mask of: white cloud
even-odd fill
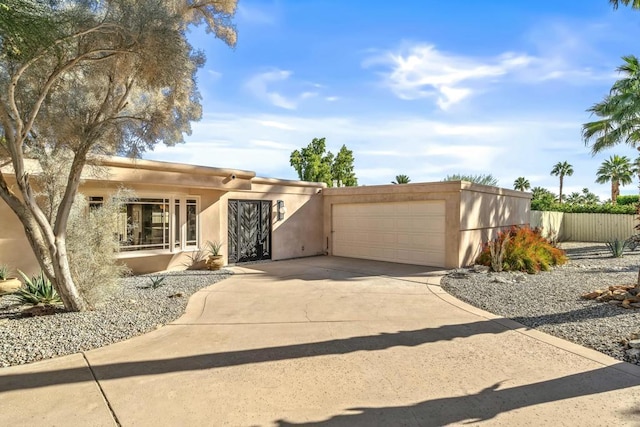
[[[271,127],[279,129],[288,130],[295,130],[295,128],[285,123],[269,120],[258,120],[257,122],[262,125],[267,127]]]
[[[336,96],[328,96],[324,99],[328,102],[334,102],[339,100],[340,98]]]
[[[305,117],[269,115],[256,115],[206,114],[202,121],[193,124],[193,133],[186,144],[171,148],[160,147],[146,157],[154,159],[253,170],[262,175],[284,178],[296,178],[295,173],[289,164],[290,151],[308,145],[314,137],[326,137],[328,150],[336,153],[344,143],[353,151],[356,158],[356,172],[362,184],[377,184],[386,183],[399,173],[408,174],[414,182],[440,180],[447,174],[456,172],[481,173],[487,172],[498,163],[498,159],[505,154],[505,139],[511,147],[511,132],[521,127],[510,123],[451,123],[426,120],[421,117],[388,117],[384,119],[373,117]],[[386,178],[379,175],[383,170],[395,172]],[[514,156],[507,166],[518,161]],[[376,175],[363,170],[377,170]],[[473,143],[469,142],[473,133]]]
[[[221,78],[223,74],[221,72],[211,69],[207,69],[207,74],[209,78],[209,80],[217,80]]]
[[[365,67],[380,65],[388,67],[388,71],[384,74],[384,82],[400,99],[411,100],[429,97],[435,97],[438,105],[444,110],[470,96],[474,93],[474,84],[504,75],[516,69],[527,65],[533,59],[526,55],[504,54],[496,58],[486,59],[479,59],[441,52],[434,46],[429,44],[420,44],[412,47],[403,52],[388,52],[380,56],[371,58],[364,62]]]
[[[255,139],[250,141],[251,145],[259,147],[271,148],[281,150],[287,150],[289,151],[294,150],[298,147],[292,145],[284,144],[276,141],[264,140]]]
[[[264,3],[260,5],[254,4],[249,4],[245,1],[243,1],[238,4],[236,14],[238,21],[245,23],[272,26],[278,22],[279,12],[273,7],[266,7]]]
[[[250,78],[245,84],[245,88],[251,92],[254,96],[275,106],[286,109],[293,110],[297,109],[301,102],[319,96],[319,91],[301,90],[306,86],[308,89],[309,83],[292,81],[291,77],[293,73],[287,70],[274,69],[270,71],[259,73]],[[320,88],[321,86],[316,84],[312,84],[313,87]],[[284,95],[285,90],[289,93],[294,92],[294,94]],[[286,82],[286,88],[284,87]]]
[[[276,106],[287,109],[296,109],[297,105],[296,100],[290,99],[275,91],[269,90],[270,83],[285,81],[293,74],[289,71],[283,70],[274,70],[272,71],[257,74],[247,81],[245,87],[251,91],[253,95],[270,103]]]

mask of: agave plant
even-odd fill
[[[607,246],[611,253],[613,257],[618,258],[623,256],[623,254],[625,247],[627,243],[626,240],[620,240],[616,239],[606,243]]]
[[[63,302],[50,281],[42,271],[37,275],[30,278],[20,270],[18,270],[24,281],[25,287],[19,289],[14,295],[21,303],[34,305],[41,304],[54,304]]]
[[[206,251],[212,256],[218,256],[220,255],[220,251],[224,243],[218,242],[207,241],[206,246]]]
[[[3,264],[4,265],[0,265],[0,280],[6,280],[9,278],[10,270],[8,266]]]

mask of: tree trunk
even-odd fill
[[[88,308],[86,303],[79,293],[71,275],[67,254],[65,239],[59,237],[56,241],[56,246],[57,250],[55,256],[53,256],[53,265],[55,273],[54,284],[67,310],[72,311],[84,311]]]
[[[563,187],[563,177],[561,174],[560,179],[559,196],[559,201],[560,205],[562,203]]]
[[[613,206],[617,204],[617,197],[619,193],[619,183],[616,181],[612,181],[611,188],[611,192],[612,196],[611,197]]]

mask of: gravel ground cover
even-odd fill
[[[640,365],[640,358],[625,348],[625,340],[636,338],[640,331],[640,309],[627,309],[605,303],[581,299],[581,295],[597,289],[604,289],[612,285],[631,285],[636,283],[640,264],[640,250],[632,251],[627,249],[622,258],[614,258],[604,243],[585,243],[567,242],[560,245],[568,254],[569,262],[548,272],[542,272],[534,275],[506,272],[496,273],[476,272],[472,269],[456,270],[443,278],[441,284],[443,289],[460,299],[474,306],[516,321],[524,325],[599,351],[617,359]]]
[[[8,295],[0,296],[0,367],[22,364],[92,349],[127,339],[150,331],[180,317],[184,312],[189,297],[198,290],[220,281],[232,274],[228,269],[217,271],[180,271],[157,274],[135,276],[122,279],[122,288],[102,305],[92,311],[77,313],[66,312],[32,317],[22,317],[22,310],[26,307],[17,305],[14,298]],[[150,277],[165,276],[162,286],[152,289]]]

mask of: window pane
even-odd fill
[[[121,239],[121,250],[125,251],[153,249],[169,249],[169,205],[167,199],[140,199],[136,201],[129,203],[125,206],[127,223],[126,230],[126,234],[124,234],[121,225],[119,232]],[[159,204],[157,200],[163,200]],[[127,236],[123,240],[123,234]]]
[[[186,211],[187,226],[186,245],[189,246],[197,246],[197,207],[194,200],[187,200]]]
[[[176,200],[174,208],[174,224],[175,228],[174,233],[174,247],[178,247],[179,248],[181,244],[181,238],[180,240],[181,233],[180,210],[180,204],[179,200]]]

